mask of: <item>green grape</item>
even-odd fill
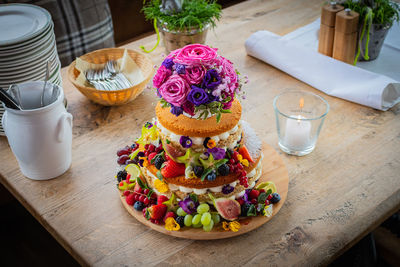
[[[208,212],[204,213],[203,212],[201,219],[201,223],[204,225],[209,225],[212,220],[211,218],[211,214]]]
[[[194,216],[192,220],[192,224],[195,225],[201,223],[201,221],[202,215],[198,214],[194,215]]]
[[[200,221],[198,224],[192,224],[193,229],[194,228],[198,228],[202,227],[202,225]]]
[[[209,205],[206,203],[202,203],[204,204],[200,204],[197,208],[197,212],[200,214],[201,214],[205,213],[209,211]]]
[[[218,224],[220,222],[220,218],[219,214],[212,214],[211,217],[212,215],[212,219],[214,223],[214,224]]]
[[[192,223],[193,216],[188,214],[188,215],[185,216],[184,221],[185,226],[189,227],[193,224]]]
[[[213,223],[212,219],[208,225],[203,225],[203,230],[207,232],[210,232],[212,229],[214,225],[214,221]]]
[[[188,214],[180,207],[176,210],[178,211],[176,212],[178,216],[184,216]]]

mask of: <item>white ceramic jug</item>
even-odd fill
[[[46,87],[44,106],[41,108],[41,96],[44,84],[45,83],[41,81],[19,84],[21,103],[24,110],[18,110],[5,107],[5,112],[3,116],[2,122],[4,130],[11,148],[18,161],[22,173],[27,177],[36,180],[47,180],[59,176],[68,170],[71,164],[72,126],[72,115],[66,111],[63,101],[64,97],[63,91],[61,87],[48,83]],[[50,101],[53,86],[58,87],[58,92],[51,103]]]

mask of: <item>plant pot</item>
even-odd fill
[[[177,31],[173,30],[169,30],[166,23],[158,23],[158,27],[163,38],[163,42],[167,53],[169,53],[174,50],[184,47],[185,45],[197,43],[204,44],[206,39],[207,31],[208,33],[209,24],[205,25],[202,29],[196,28],[192,28],[185,30],[181,30]]]
[[[391,24],[385,25],[377,24],[373,24],[371,25],[370,34],[370,38],[368,47],[368,51],[369,59],[365,59],[365,50],[367,37],[366,36],[367,32],[361,42],[361,46],[360,51],[361,49],[360,61],[370,61],[375,59],[378,57],[385,39],[389,30],[391,26]]]

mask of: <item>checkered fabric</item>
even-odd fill
[[[71,63],[77,57],[94,50],[109,47],[115,47],[112,19],[110,9],[107,0],[15,0],[0,0],[0,3],[24,3],[38,5],[48,10],[52,17],[56,38],[58,55],[62,65],[65,66]]]

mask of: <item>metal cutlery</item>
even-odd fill
[[[115,60],[111,60],[106,62],[104,69],[90,69],[85,72],[85,76],[88,82],[94,87],[99,90],[109,90],[107,91],[115,90],[119,90],[131,87],[132,85],[130,81],[120,72],[118,64]]]

